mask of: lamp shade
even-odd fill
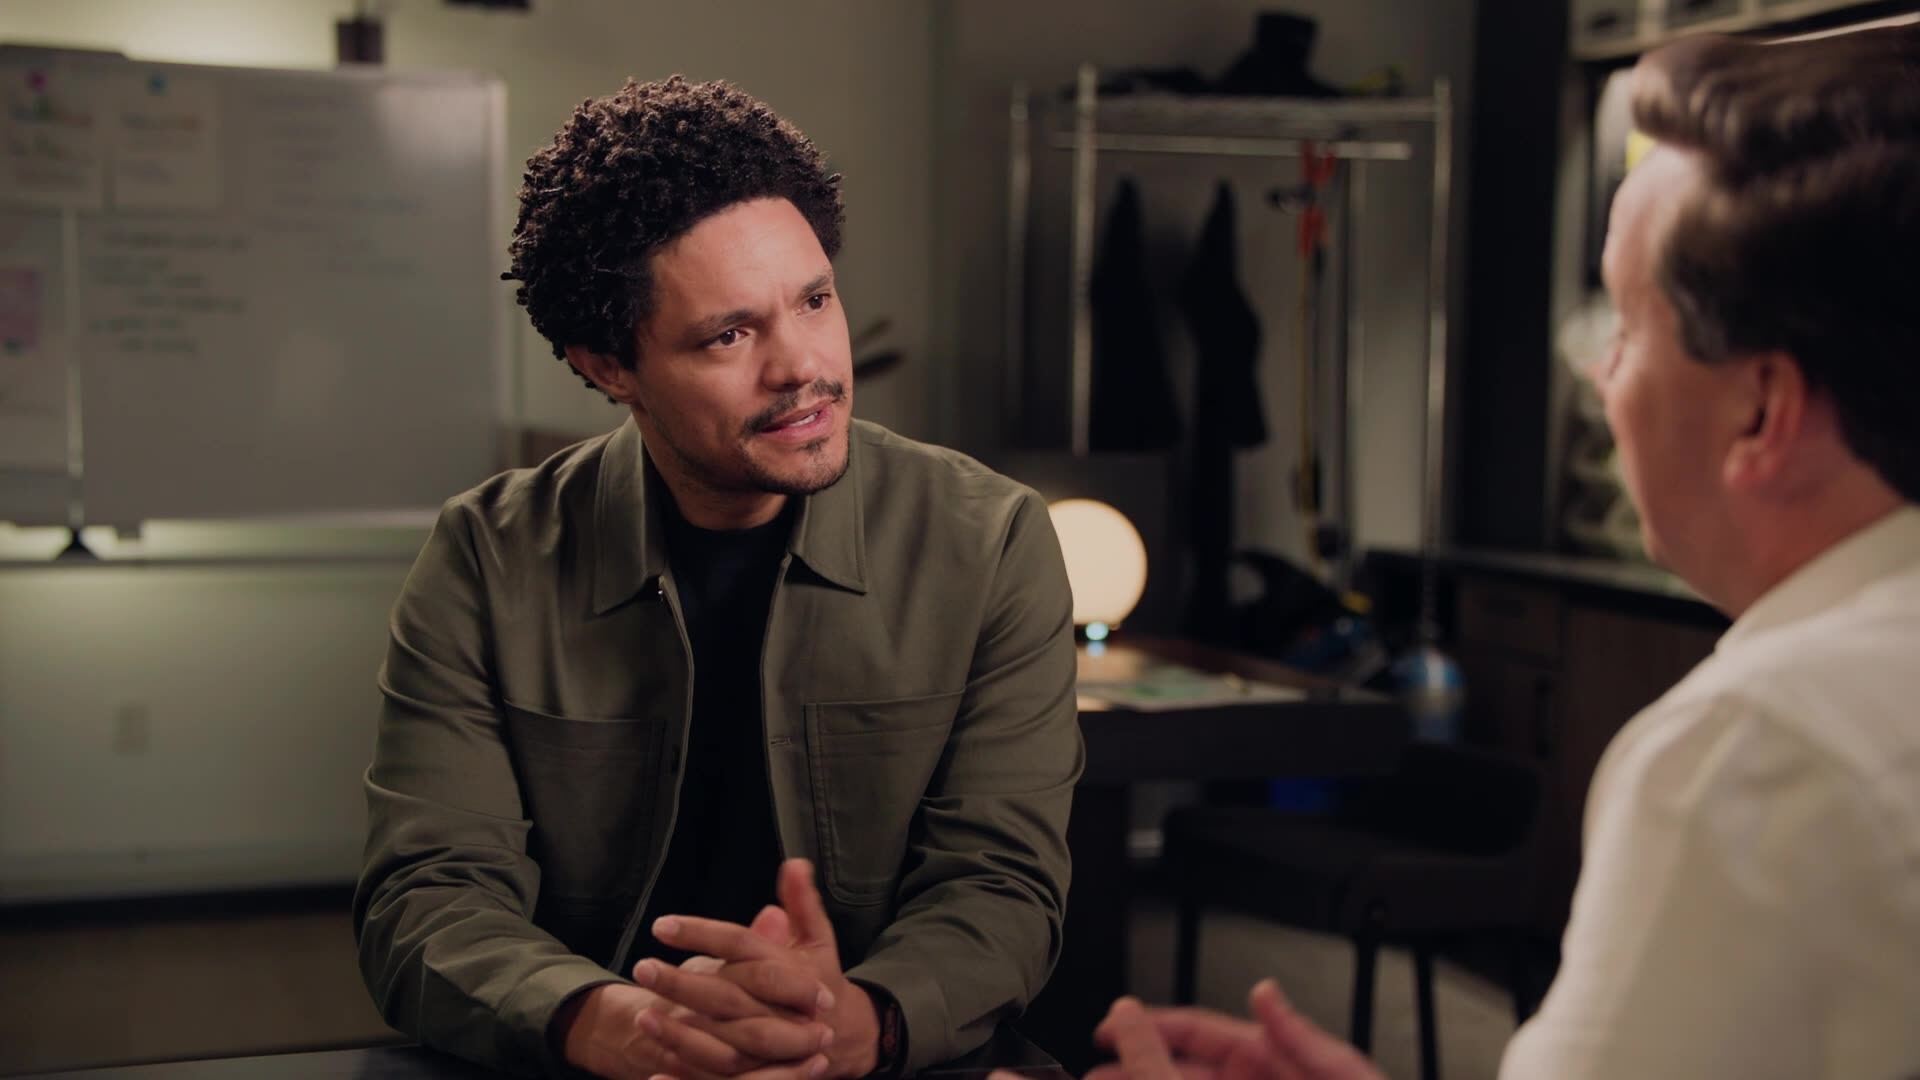
[[[1077,626],[1117,626],[1129,615],[1143,594],[1147,575],[1147,552],[1139,533],[1122,513],[1110,506],[1090,499],[1074,498],[1052,503],[1048,509],[1062,549],[1073,597],[1073,620]]]

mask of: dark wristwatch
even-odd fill
[[[902,1075],[907,1055],[907,1031],[903,1012],[897,1000],[883,987],[861,980],[853,980],[865,990],[874,1006],[878,1025],[875,1069],[869,1075],[875,1080],[894,1080]]]

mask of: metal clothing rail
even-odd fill
[[[1439,544],[1445,535],[1443,498],[1448,349],[1448,236],[1451,213],[1452,107],[1449,82],[1436,80],[1431,98],[1343,100],[1191,97],[1161,93],[1101,98],[1096,66],[1080,66],[1068,125],[1045,132],[1045,146],[1073,152],[1070,291],[1071,315],[1071,449],[1076,457],[1089,455],[1092,367],[1091,298],[1097,161],[1101,154],[1174,154],[1285,159],[1301,156],[1310,142],[1350,164],[1341,217],[1348,237],[1362,208],[1368,163],[1414,163],[1426,142],[1432,175],[1427,283],[1426,388],[1422,489],[1423,545]],[[1027,255],[1036,113],[1027,85],[1015,84],[1011,106],[1004,392],[1008,409],[1015,407],[1024,383]],[[1363,335],[1354,312],[1348,310],[1340,352],[1342,377],[1336,388],[1346,440],[1356,428]],[[1351,464],[1342,448],[1341,512],[1352,517]],[[1357,255],[1349,243],[1342,254],[1353,282]]]
[[[1153,153],[1170,153],[1279,158],[1300,157],[1309,140],[1262,137],[1103,134],[1091,135],[1089,144],[1094,151]],[[1314,144],[1344,160],[1406,161],[1413,159],[1414,151],[1409,143],[1397,141],[1388,142],[1342,140]],[[1081,144],[1075,135],[1054,135],[1049,144],[1056,149],[1075,150]]]

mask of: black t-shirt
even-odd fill
[[[746,924],[764,905],[774,902],[779,853],[766,764],[760,666],[772,591],[793,523],[792,504],[767,525],[739,531],[710,531],[688,524],[674,508],[664,516],[669,565],[693,656],[693,715],[676,823],[665,863],[650,898],[638,937],[636,957],[655,956],[676,964],[687,955],[660,944],[650,933],[653,920],[666,914],[687,914]]]

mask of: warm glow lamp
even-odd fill
[[[1089,640],[1100,641],[1129,615],[1143,594],[1147,573],[1147,554],[1142,538],[1125,516],[1111,506],[1089,499],[1074,498],[1052,503],[1048,509],[1064,555],[1073,598],[1073,622],[1084,629]]]

